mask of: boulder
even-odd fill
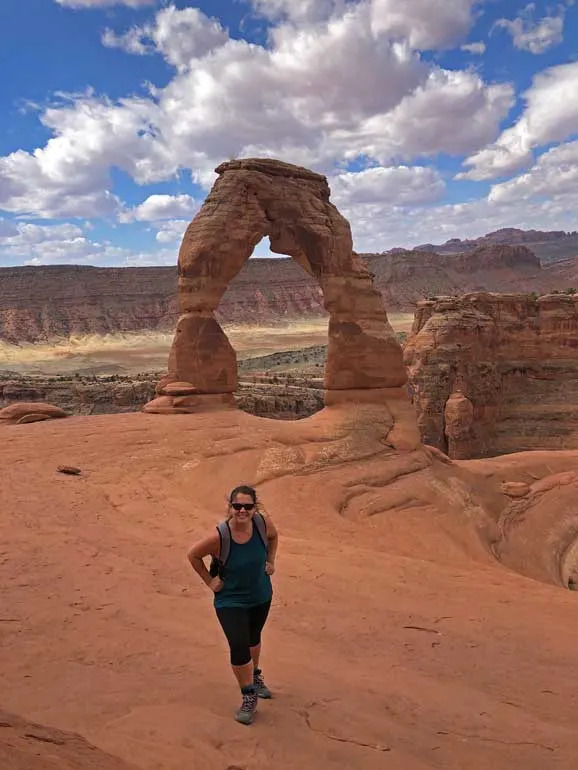
[[[0,420],[4,420],[17,422],[22,418],[34,415],[38,415],[47,419],[63,418],[68,416],[66,412],[60,408],[52,404],[41,402],[16,402],[0,410]]]

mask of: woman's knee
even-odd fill
[[[230,645],[230,657],[231,665],[236,666],[243,666],[248,664],[251,660],[250,648],[246,645]]]

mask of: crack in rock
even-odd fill
[[[438,731],[436,734],[443,736],[452,736],[462,738],[468,740],[478,740],[486,742],[490,742],[508,746],[532,746],[552,752],[554,752],[555,748],[547,745],[531,741],[508,741],[495,738],[481,736],[479,735],[470,735],[453,732]]]
[[[59,738],[47,735],[41,735],[37,733],[31,733],[27,732],[23,735],[27,738],[35,740],[40,742],[52,744],[56,745],[61,746],[65,745],[65,741]]]
[[[358,747],[371,749],[380,752],[390,752],[392,748],[378,744],[362,742],[355,739],[336,736],[319,729],[316,729],[311,723],[311,718],[309,713],[306,711],[301,714],[303,717],[308,728],[313,732],[336,742],[350,744]]]
[[[441,632],[438,630],[416,625],[407,625],[402,628],[407,630],[411,630],[420,631],[432,634],[441,635]]]

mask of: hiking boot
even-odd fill
[[[264,699],[272,699],[272,693],[266,685],[263,678],[261,669],[254,669],[254,677],[253,681],[258,697]]]
[[[235,713],[235,720],[242,724],[249,725],[252,723],[257,709],[258,699],[257,691],[253,685],[248,686],[241,689],[243,699],[240,709]]]

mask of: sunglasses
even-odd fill
[[[245,510],[247,511],[251,511],[255,508],[255,504],[253,503],[232,503],[231,505],[234,510],[237,511]]]

